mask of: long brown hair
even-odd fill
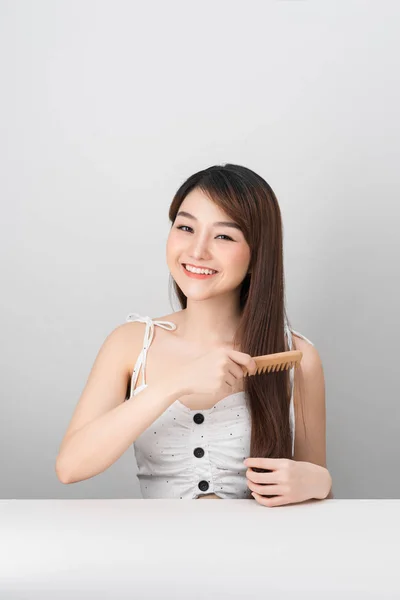
[[[283,238],[281,214],[277,198],[268,183],[260,176],[246,167],[229,163],[209,167],[190,176],[178,189],[169,208],[169,217],[172,227],[181,204],[189,192],[197,187],[240,226],[251,251],[249,271],[241,284],[240,295],[241,318],[234,340],[235,347],[253,356],[285,351],[289,349],[285,333],[285,323],[291,327],[286,313],[283,250]],[[248,398],[252,424],[250,451],[252,457],[292,458],[292,443],[289,419],[291,384],[289,370],[283,370],[244,378],[244,389]],[[183,310],[187,305],[187,297],[170,275],[174,291]],[[296,342],[293,337],[293,350]]]

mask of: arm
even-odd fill
[[[318,499],[333,498],[332,485],[332,478],[326,466],[326,419],[325,382],[322,363],[318,352],[316,348],[301,338],[294,335],[293,339],[297,350],[301,351],[303,355],[300,365],[295,371],[294,384],[295,432],[295,443],[294,460],[312,463],[321,467],[320,481],[321,485],[321,494],[318,494]]]
[[[139,323],[128,323],[117,328],[108,337],[99,351],[82,394],[60,448],[56,463],[56,473],[61,483],[73,483],[90,478],[104,471],[115,462],[140,435],[148,427],[180,396],[187,392],[178,388],[179,386],[168,379],[145,388],[136,396],[124,402],[127,387],[130,377],[129,366],[132,362],[132,347],[136,356],[140,352],[143,329]],[[131,336],[135,327],[137,335]]]

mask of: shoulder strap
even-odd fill
[[[153,320],[148,316],[143,316],[137,313],[131,313],[127,316],[126,321],[137,321],[145,323],[146,325],[143,341],[142,349],[138,357],[132,374],[129,399],[130,398],[138,393],[148,386],[145,381],[145,371],[148,347],[150,346],[154,336],[154,326],[157,325],[168,330],[175,330],[177,326],[175,323],[169,321]],[[137,379],[141,366],[142,368],[142,384],[135,389]]]
[[[300,333],[294,330],[290,330],[293,331],[291,332],[302,338],[308,342],[312,345],[314,346],[313,342]]]

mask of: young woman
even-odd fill
[[[326,466],[325,387],[322,364],[316,348],[307,338],[291,329],[285,307],[284,274],[281,213],[274,192],[265,180],[250,169],[234,164],[209,167],[189,177],[176,192],[169,210],[171,226],[166,248],[167,263],[182,310],[155,319],[134,313],[109,335],[100,350],[59,451],[55,468],[61,482],[70,483],[88,478],[108,469],[133,443],[138,467],[138,475],[143,498],[205,498],[241,499],[254,497],[261,505],[273,506],[331,497],[332,478]],[[297,348],[304,354],[299,368],[255,375],[253,356],[284,351]]]

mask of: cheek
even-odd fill
[[[168,235],[166,246],[166,251],[167,255],[169,254],[173,255],[174,254],[178,251],[180,247],[180,243],[176,236],[172,233]]]
[[[247,270],[250,257],[250,252],[248,248],[243,246],[239,246],[232,249],[232,251],[229,257],[229,262],[239,271],[243,270],[243,272]]]
[[[182,254],[183,250],[182,244],[182,240],[172,233],[167,237],[166,248],[166,258],[167,264],[170,270],[176,269],[176,263],[179,258]]]

